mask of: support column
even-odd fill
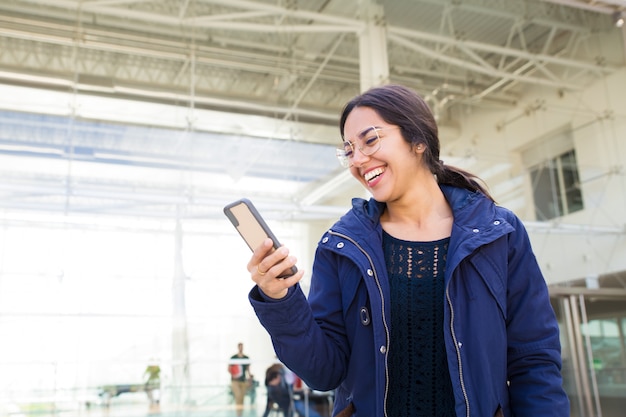
[[[389,82],[389,69],[387,47],[387,30],[383,7],[380,5],[376,4],[374,0],[361,1],[361,18],[365,23],[365,28],[363,32],[359,34],[360,72],[360,86],[362,92],[372,87],[382,85]]]
[[[624,51],[624,59],[626,62],[626,25],[624,25],[621,27],[622,39],[622,43]]]
[[[182,249],[183,233],[180,219],[177,219],[175,234],[175,248],[174,275],[172,285],[172,301],[173,305],[172,314],[172,392],[171,392],[173,404],[182,404],[188,402],[190,377],[189,370],[189,352],[187,328],[186,315],[185,290],[186,274],[185,276],[182,259]]]

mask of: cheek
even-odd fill
[[[349,168],[349,169],[353,177],[360,181],[362,180],[362,178],[357,168],[353,167]]]

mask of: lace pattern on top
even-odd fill
[[[454,400],[447,362],[443,337],[444,275],[449,238],[432,242],[413,242],[400,240],[384,233],[383,242],[391,293],[391,336],[389,354],[390,389],[387,404],[388,415],[396,417],[454,417]]]

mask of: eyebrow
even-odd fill
[[[374,130],[378,130],[382,129],[382,127],[376,126],[369,126],[369,127],[365,129],[356,135],[357,138],[362,139],[364,138],[366,134]],[[350,140],[346,139],[344,139],[344,143],[345,142],[353,143]]]

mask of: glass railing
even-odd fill
[[[151,391],[152,401],[142,385],[123,384],[84,389],[44,391],[39,389],[19,392],[12,392],[10,397],[0,397],[0,416],[13,417],[177,417],[232,417],[237,416],[230,386],[206,385],[202,386],[182,387],[162,386],[160,390]],[[262,417],[267,404],[265,387],[258,387],[247,394],[244,400],[244,407],[241,417]],[[329,416],[332,397],[329,393],[313,393],[311,398],[307,397],[306,410],[314,410],[323,417]],[[276,413],[269,415],[281,415]]]

